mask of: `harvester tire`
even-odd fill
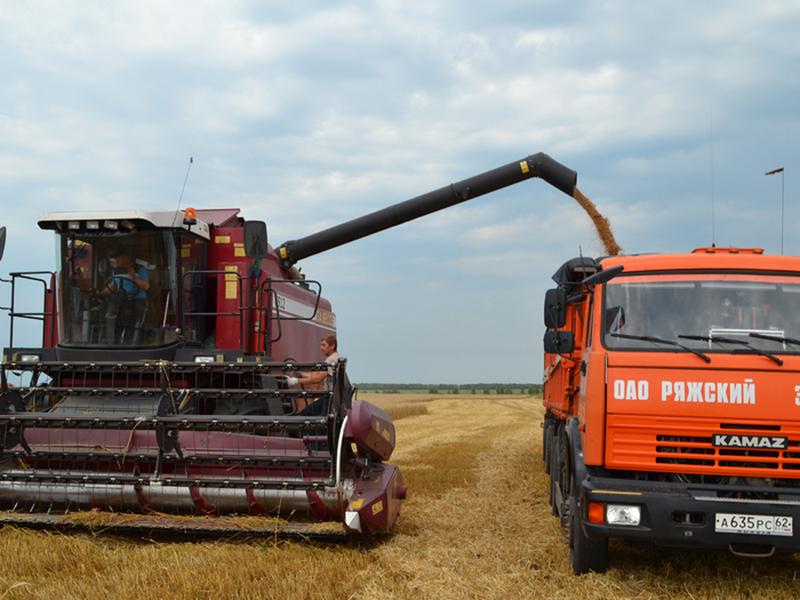
[[[573,499],[570,504],[572,508],[570,518],[570,561],[574,574],[579,575],[591,572],[602,573],[608,569],[609,560],[608,551],[608,538],[590,538],[585,535],[581,526],[577,502]]]

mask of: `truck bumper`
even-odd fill
[[[706,485],[653,482],[641,482],[605,477],[588,476],[582,483],[580,493],[580,507],[581,521],[585,534],[590,537],[615,538],[653,543],[663,546],[706,548],[726,548],[738,554],[766,555],[775,552],[800,552],[800,488]],[[718,531],[716,525],[717,515],[752,515],[758,517],[792,517],[792,535],[779,535],[767,533],[737,533]],[[638,526],[588,522],[589,503],[640,506],[641,518]],[[761,524],[770,519],[760,519]]]

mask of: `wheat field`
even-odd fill
[[[612,544],[610,572],[573,577],[563,536],[546,503],[546,479],[541,467],[541,401],[532,397],[389,395],[360,395],[387,408],[397,418],[398,448],[391,461],[402,467],[410,491],[393,535],[376,541],[332,545],[299,541],[260,540],[248,541],[159,542],[101,535],[44,533],[6,527],[0,531],[0,599],[27,598],[428,598],[800,598],[800,561],[792,556],[750,561],[721,553],[677,552]]]

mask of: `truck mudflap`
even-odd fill
[[[693,484],[672,482],[644,482],[588,475],[583,481],[580,490],[580,505],[581,525],[587,536],[595,538],[614,538],[655,543],[660,546],[729,549],[735,554],[751,556],[768,556],[776,552],[800,552],[800,488],[771,486]],[[627,515],[627,524],[619,523],[621,512]],[[636,510],[630,511],[624,507],[638,507],[638,524]]]

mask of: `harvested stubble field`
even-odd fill
[[[392,460],[402,468],[411,492],[393,536],[373,543],[337,545],[266,540],[243,542],[161,543],[99,536],[51,534],[6,528],[0,531],[0,550],[5,558],[0,569],[0,598],[452,598],[800,598],[800,560],[786,557],[751,562],[722,553],[687,553],[612,545],[612,568],[606,575],[571,576],[562,534],[546,503],[546,480],[541,467],[540,400],[529,397],[427,396],[417,394],[361,395],[388,408],[397,418],[399,447]]]

